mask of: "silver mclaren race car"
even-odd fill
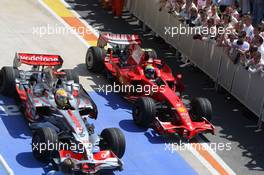
[[[124,156],[126,144],[124,136],[120,129],[116,128],[112,128],[104,129],[99,136],[94,130],[94,125],[89,121],[97,118],[97,107],[88,94],[80,84],[78,76],[71,70],[60,70],[63,63],[62,57],[55,55],[31,54],[23,53],[17,53],[15,58],[13,67],[3,67],[0,72],[0,93],[3,95],[13,96],[17,100],[21,110],[24,114],[33,132],[32,143],[32,151],[35,158],[40,161],[49,163],[55,168],[66,174],[93,174],[104,171],[122,170],[123,163],[120,159]],[[22,64],[24,69],[30,70],[21,70]]]

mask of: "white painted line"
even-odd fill
[[[204,143],[204,142],[198,135],[197,139],[200,144],[206,148],[209,148],[207,149],[206,149],[215,160],[226,170],[229,175],[236,175],[236,174],[224,161],[215,151],[213,151],[207,143]]]
[[[8,175],[14,175],[14,172],[9,166],[1,154],[0,155],[0,164],[3,168],[7,174]]]
[[[201,163],[214,175],[220,175],[218,171],[204,158],[190,145],[188,145],[188,149]]]
[[[214,168],[213,169],[212,165],[207,162],[195,149],[190,146],[189,150],[213,175],[219,175],[218,171]],[[222,165],[225,170],[231,175],[236,175],[236,174],[212,149],[207,149],[209,150],[208,151],[215,159],[218,163]],[[59,21],[68,28],[69,28],[73,31],[70,25],[68,24],[59,16],[51,9],[41,0],[38,0],[41,5],[45,8]],[[85,21],[76,11],[72,10],[70,11],[77,17],[78,17],[81,22],[91,31],[98,37],[99,36],[99,32],[96,30]],[[89,48],[90,46],[80,35],[74,32],[74,35],[84,44]],[[66,7],[71,8],[64,0],[61,0],[61,1]],[[199,143],[203,145],[203,146],[207,146],[207,148],[209,148],[209,146],[205,143]]]

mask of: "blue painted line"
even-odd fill
[[[155,175],[192,175],[197,174],[184,159],[183,159],[177,154],[172,154],[165,150],[165,142],[162,137],[157,135],[150,129],[147,130],[139,128],[134,125],[131,115],[131,105],[117,94],[110,94],[106,95],[93,92],[89,94],[98,106],[99,114],[97,121],[90,121],[95,124],[97,132],[100,133],[104,128],[113,127],[121,128],[125,135],[127,143],[127,147],[125,155],[123,159],[124,163],[124,170],[121,172],[115,172],[116,175]],[[0,146],[0,152],[14,171],[16,175],[24,175],[35,174],[33,175],[46,174],[49,170],[49,169],[34,159],[31,150],[31,133],[24,118],[20,115],[14,116],[8,116],[0,109],[0,130],[1,132],[0,137],[1,141]],[[0,96],[0,98],[4,103],[4,105],[11,105],[15,104],[12,99]]]

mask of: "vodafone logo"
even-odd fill
[[[43,66],[53,66],[62,65],[63,63],[63,62],[62,58],[58,55],[54,55],[38,54],[19,53],[18,53],[17,57],[18,57],[19,62],[23,63],[24,64],[32,65]]]
[[[59,61],[58,57],[56,56],[51,56],[35,55],[30,55],[32,56],[24,55],[20,55],[20,59],[23,61],[29,61],[44,62],[55,62]]]

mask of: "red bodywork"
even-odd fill
[[[125,98],[131,101],[135,100],[139,97],[146,96],[150,97],[156,101],[161,103],[164,102],[170,106],[174,116],[173,120],[164,122],[163,123],[158,116],[153,124],[154,128],[161,134],[168,133],[177,133],[189,139],[195,137],[198,133],[205,132],[210,132],[214,134],[214,126],[210,122],[205,119],[201,122],[193,122],[191,118],[187,108],[183,103],[181,97],[176,92],[182,93],[184,86],[181,80],[181,75],[174,77],[171,70],[169,66],[159,59],[155,59],[151,61],[147,58],[145,52],[141,47],[141,42],[137,38],[134,43],[130,41],[129,50],[129,54],[127,60],[126,66],[121,66],[119,57],[114,55],[111,51],[107,53],[104,59],[104,64],[107,70],[116,80],[119,84],[123,86],[130,85],[137,85],[155,87],[153,91],[146,95],[146,93],[130,92],[125,93]],[[147,64],[151,64],[155,68],[156,76],[156,80],[151,80],[147,78],[144,74],[144,69]],[[117,35],[108,35],[108,41],[115,40]],[[129,35],[124,35],[122,36],[128,40],[133,37]],[[162,82],[161,85],[156,81],[157,79]],[[105,34],[101,37],[104,38]],[[109,38],[110,36],[115,38]],[[100,44],[97,45],[100,47]]]
[[[20,53],[19,53],[17,53],[16,58],[17,61],[23,64],[25,64],[35,66],[61,66],[63,64],[63,60],[59,55],[55,55],[39,54]]]

